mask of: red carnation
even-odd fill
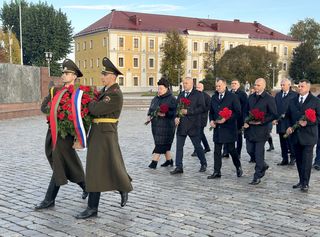
[[[57,117],[58,117],[59,120],[63,120],[65,116],[66,115],[62,112],[63,113],[58,113]]]
[[[72,85],[71,84],[68,88],[68,91],[71,95],[74,91],[74,86]]]
[[[50,100],[47,105],[49,107],[51,107],[52,103]]]
[[[71,112],[68,116],[68,120],[73,121],[73,116]]]
[[[62,104],[62,109],[64,110],[68,110],[69,109],[69,105],[68,104],[64,104],[63,106]]]
[[[79,89],[85,92],[90,92],[91,90],[92,89],[88,86],[86,86],[80,85]]]
[[[85,115],[87,115],[89,113],[89,109],[87,108],[83,108],[83,110],[82,110]]]
[[[164,113],[164,114],[168,112],[169,110],[169,106],[166,104],[161,104],[159,107],[159,111],[160,113]]]

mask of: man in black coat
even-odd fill
[[[239,159],[239,155],[235,147],[235,141],[237,141],[238,133],[237,121],[241,114],[241,108],[239,100],[237,96],[226,89],[226,81],[222,79],[216,80],[216,91],[211,100],[211,104],[209,116],[210,118],[210,126],[214,128],[213,138],[214,144],[214,171],[212,175],[208,176],[208,179],[213,179],[220,178],[221,176],[222,157],[221,152],[223,144],[227,147],[227,149],[231,155],[232,159],[237,171],[237,176],[241,177],[243,173],[241,168],[241,164]],[[220,116],[219,113],[221,111],[226,108],[232,111],[232,114],[230,118],[225,118]]]
[[[191,104],[187,108],[180,111],[177,110],[177,115],[182,114],[183,116],[179,116],[175,119],[175,123],[177,127],[176,146],[176,169],[169,173],[176,174],[183,173],[183,149],[185,142],[187,136],[189,136],[195,148],[198,157],[200,161],[201,165],[199,172],[205,172],[207,167],[207,162],[201,144],[200,138],[201,122],[200,124],[202,114],[205,110],[205,105],[204,98],[202,93],[193,88],[193,78],[188,77],[183,80],[183,86],[184,90],[180,93],[177,99],[177,104],[183,98],[190,100]]]
[[[297,96],[289,102],[289,106],[286,115],[290,122],[290,126],[287,130],[287,134],[291,134],[294,148],[295,152],[297,168],[299,175],[299,183],[293,186],[294,189],[299,188],[304,192],[308,191],[312,165],[313,155],[313,150],[314,146],[317,142],[318,138],[318,124],[320,121],[320,103],[319,99],[312,95],[310,91],[311,83],[307,80],[301,80],[298,86],[298,90],[299,96]],[[316,120],[317,121],[313,122],[309,120],[301,119],[304,116],[307,109],[311,109],[315,111],[316,115]],[[293,131],[292,126],[297,123],[299,124],[299,128]]]
[[[207,125],[208,119],[208,112],[210,108],[211,101],[211,97],[205,92],[204,91],[204,86],[202,82],[199,82],[196,87],[197,90],[201,92],[204,97],[205,105],[205,111],[202,113],[201,118],[201,123],[200,138],[202,143],[204,147],[204,153],[210,152],[211,150],[206,137],[204,133],[204,129]],[[195,149],[191,156],[197,156]]]
[[[270,167],[264,161],[265,150],[264,146],[269,137],[269,123],[276,119],[277,114],[275,102],[274,98],[269,94],[265,91],[266,85],[266,81],[262,78],[258,78],[255,82],[254,86],[255,92],[249,96],[248,103],[247,115],[249,115],[249,111],[252,111],[252,109],[257,109],[260,111],[265,113],[263,121],[255,121],[245,122],[244,125],[245,130],[244,132],[244,136],[246,139],[246,145],[247,151],[251,159],[256,161],[255,171],[253,179],[249,184],[256,185],[262,181],[260,179],[265,175],[265,171]]]
[[[293,148],[291,140],[291,136],[286,139],[283,137],[286,131],[286,130],[289,126],[289,121],[285,116],[290,100],[296,97],[297,93],[291,90],[291,81],[288,79],[283,79],[281,82],[281,91],[276,94],[275,99],[276,104],[277,108],[277,120],[274,121],[274,124],[276,124],[276,130],[279,135],[281,150],[282,161],[277,165],[283,166],[289,164],[294,166],[295,162],[295,157]],[[289,161],[288,152],[290,149],[290,164]]]

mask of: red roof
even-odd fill
[[[248,22],[242,22],[238,20],[230,21],[186,17],[163,15],[141,13],[135,12],[119,11],[113,10],[113,11],[88,27],[76,34],[75,37],[85,35],[110,29],[115,29],[139,31],[160,32],[166,32],[173,29],[177,30],[182,33],[187,33],[187,30],[213,32],[243,34],[248,34],[250,38],[259,39],[280,40],[297,41],[291,37],[269,28],[257,22],[250,23]]]

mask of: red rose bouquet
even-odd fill
[[[169,111],[169,107],[168,104],[164,104],[166,103],[162,104],[154,111],[150,114],[150,118],[151,117],[149,121],[145,122],[145,125],[148,125],[151,121],[153,119],[158,117],[159,116],[158,113],[162,113],[165,114]]]
[[[233,112],[229,108],[225,107],[220,111],[218,112],[219,116],[217,120],[219,120],[223,119],[227,120],[231,118]],[[210,127],[209,129],[210,131],[213,130],[213,127]]]
[[[189,99],[185,98],[181,98],[177,106],[177,115],[179,118],[184,117],[184,114],[182,114],[182,110],[185,109],[186,109],[190,106],[191,102]]]
[[[300,126],[299,121],[308,121],[313,123],[316,122],[317,117],[316,116],[316,111],[313,109],[310,108],[305,110],[305,114],[292,126],[292,133],[297,129],[301,127],[301,124]],[[286,138],[291,134],[285,133],[283,137]]]
[[[257,109],[253,109],[249,111],[249,116],[245,118],[245,119],[244,123],[248,123],[252,121],[259,122],[263,122],[265,118],[265,112],[261,111],[260,110],[256,108]],[[242,127],[242,131],[246,128]]]

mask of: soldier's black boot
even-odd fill
[[[85,182],[78,182],[80,183],[76,183],[82,188],[83,192],[82,195],[82,199],[86,199],[89,193],[85,191]]]
[[[88,205],[86,209],[82,212],[75,216],[76,219],[86,219],[88,218],[97,216],[98,210],[98,208],[100,196],[101,193],[99,192],[90,192],[89,195],[88,201]]]
[[[55,204],[55,199],[59,190],[60,186],[56,186],[53,176],[52,177],[48,187],[45,198],[41,203],[35,206],[35,210],[45,209],[51,207],[53,207]]]
[[[128,192],[125,192],[119,191],[121,196],[121,207],[124,207],[126,204],[128,200]]]

